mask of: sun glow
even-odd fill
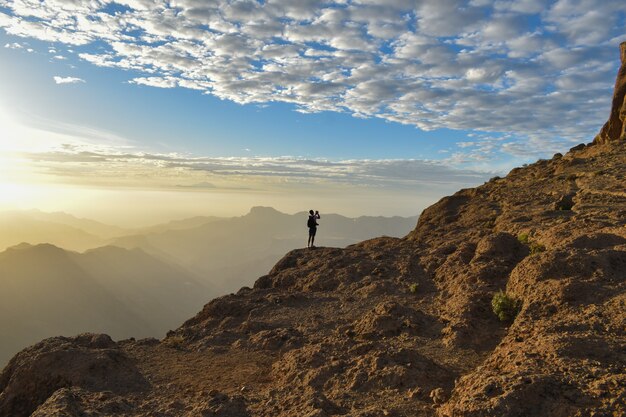
[[[29,151],[34,144],[29,133],[29,129],[23,126],[0,104],[0,209],[29,208],[42,200],[42,196],[47,192],[46,187],[33,184],[30,170],[24,159],[20,156],[20,152]],[[53,198],[49,194],[46,198]]]
[[[15,183],[0,183],[0,206],[4,206],[17,207],[19,202],[23,202],[30,199],[32,196],[32,190],[30,190],[30,187]]]
[[[0,152],[7,151],[14,149],[15,142],[19,140],[17,136],[17,126],[12,119],[2,107],[0,107]]]
[[[31,126],[21,118],[13,114],[0,102],[0,155],[15,152],[36,152],[49,150],[58,146],[63,143],[71,143],[73,138],[60,134]]]

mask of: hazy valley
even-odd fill
[[[0,363],[4,363],[19,350],[43,338],[59,334],[70,335],[94,329],[111,334],[114,338],[143,337],[162,337],[166,331],[179,325],[185,318],[202,306],[206,299],[221,294],[206,283],[201,283],[184,269],[157,259],[140,250],[128,250],[109,246],[91,250],[83,253],[70,252],[49,244],[30,245],[23,244],[8,249],[0,254],[0,276],[2,288],[0,297],[3,313],[0,317],[0,332],[3,336],[0,348]]]
[[[0,255],[0,310],[0,332],[3,342],[0,348],[0,366],[22,348],[43,338],[61,334],[71,335],[86,331],[96,331],[109,334],[116,339],[132,337],[162,337],[200,309],[210,299],[252,284],[257,277],[266,273],[286,251],[306,245],[306,213],[288,215],[269,208],[255,207],[247,215],[233,218],[195,217],[131,231],[86,219],[79,219],[64,213],[46,213],[38,211],[0,213],[0,234],[4,248]],[[319,245],[345,246],[364,239],[381,235],[405,236],[415,225],[417,218],[362,217],[353,219],[334,214],[323,215],[318,236]]]

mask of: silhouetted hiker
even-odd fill
[[[307,222],[307,226],[309,229],[309,235],[307,247],[311,248],[315,248],[314,244],[314,240],[316,232],[317,226],[318,226],[317,219],[321,219],[318,211],[309,210],[309,217]]]

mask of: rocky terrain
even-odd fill
[[[17,354],[0,375],[0,416],[312,416],[622,416],[626,414],[626,145],[623,134],[624,99],[615,98],[609,124],[592,144],[577,146],[565,154],[512,170],[505,178],[495,178],[475,189],[462,190],[425,210],[413,232],[404,238],[378,238],[340,249],[292,250],[252,287],[211,301],[199,313],[160,341],[154,339],[113,341],[107,336],[92,334],[45,340]],[[502,323],[492,311],[492,298],[500,289],[507,293],[518,313]],[[621,47],[623,64],[616,86],[623,86],[626,73],[626,43]]]

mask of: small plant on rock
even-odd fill
[[[531,256],[532,255],[543,252],[547,249],[546,248],[545,246],[539,243],[530,240],[528,233],[520,233],[517,237],[518,241],[523,244],[528,246],[530,251]]]
[[[419,286],[417,283],[414,283],[409,286],[409,291],[414,294],[417,293]]]
[[[172,336],[165,339],[164,339],[162,343],[167,346],[173,348],[177,349],[181,348],[184,342],[184,338],[181,336]]]
[[[503,291],[498,291],[500,292],[495,293],[491,302],[493,312],[495,313],[502,322],[511,322],[516,316],[519,312],[521,308],[521,301],[507,294]]]
[[[532,242],[529,246],[531,255],[532,255],[543,252],[546,250],[546,247],[543,245],[536,242]]]

